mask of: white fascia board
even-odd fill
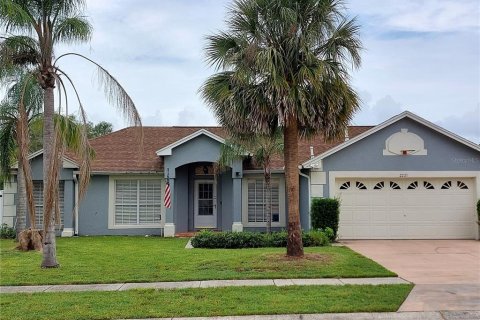
[[[74,169],[79,168],[79,165],[73,160],[65,156],[63,156],[63,162],[62,167],[68,169]],[[42,149],[39,150],[33,153],[28,156],[28,160],[31,160],[37,157],[38,156],[43,154],[44,150]],[[18,161],[14,163],[11,168],[14,169],[18,169]]]
[[[480,151],[480,146],[435,124],[409,111],[405,111],[376,126],[353,138],[311,159],[303,163],[302,166],[305,168],[310,168],[314,164],[335,153],[367,137],[404,118],[409,118],[426,126],[427,127],[463,144],[477,151]]]
[[[167,146],[156,151],[157,156],[167,156],[172,155],[172,149],[185,143],[201,135],[205,135],[223,144],[225,143],[225,139],[221,138],[220,136],[216,135],[209,131],[205,129],[201,129]]]

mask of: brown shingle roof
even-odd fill
[[[226,134],[223,128],[219,127],[143,127],[143,146],[139,143],[141,135],[139,128],[129,127],[95,139],[91,139],[91,144],[95,151],[96,155],[92,165],[92,172],[163,172],[163,158],[156,155],[156,151],[173,143],[201,129],[207,130],[221,137],[225,138]],[[335,142],[326,143],[319,134],[312,139],[299,141],[299,161],[302,163],[310,159],[310,146],[313,146],[315,155],[318,155],[326,151],[343,142],[343,139]],[[351,126],[349,129],[349,137],[352,138],[368,130],[372,126]],[[273,168],[284,168],[283,157],[276,157],[273,161]]]

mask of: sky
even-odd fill
[[[408,110],[476,143],[480,143],[480,2],[476,0],[351,0],[346,2],[346,12],[351,17],[356,17],[361,26],[362,52],[362,68],[351,72],[352,84],[361,97],[361,109],[354,117],[351,125],[372,125],[380,123],[403,111]],[[87,0],[87,15],[94,27],[93,37],[89,44],[58,48],[56,54],[72,51],[87,55],[110,71],[126,89],[134,101],[146,126],[168,126],[215,125],[216,121],[212,113],[200,97],[198,90],[207,77],[216,71],[205,63],[204,49],[206,36],[225,29],[229,0]],[[75,57],[65,57],[58,62],[62,69],[69,74],[76,85],[91,122],[107,121],[113,123],[115,129],[120,129],[128,125],[108,102],[98,88],[95,67]],[[75,106],[70,98],[71,109]]]

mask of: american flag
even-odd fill
[[[170,208],[171,206],[171,192],[170,185],[168,179],[167,180],[165,190],[164,204],[166,208]]]

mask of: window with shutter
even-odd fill
[[[267,222],[266,214],[267,216],[267,194],[265,186],[263,179],[248,180],[248,223],[261,222]],[[279,220],[280,209],[279,198],[279,181],[276,179],[271,179],[271,202],[272,222],[278,222]]]
[[[159,224],[161,219],[161,207],[162,203],[161,184],[161,180],[143,179],[119,179],[115,180],[114,219],[115,225],[144,225]]]
[[[35,207],[35,211],[36,215],[35,216],[36,228],[43,229],[43,181],[33,181],[33,194]],[[64,182],[62,179],[59,183],[59,199],[60,215],[61,221],[57,224],[56,229],[63,229],[64,209]]]

